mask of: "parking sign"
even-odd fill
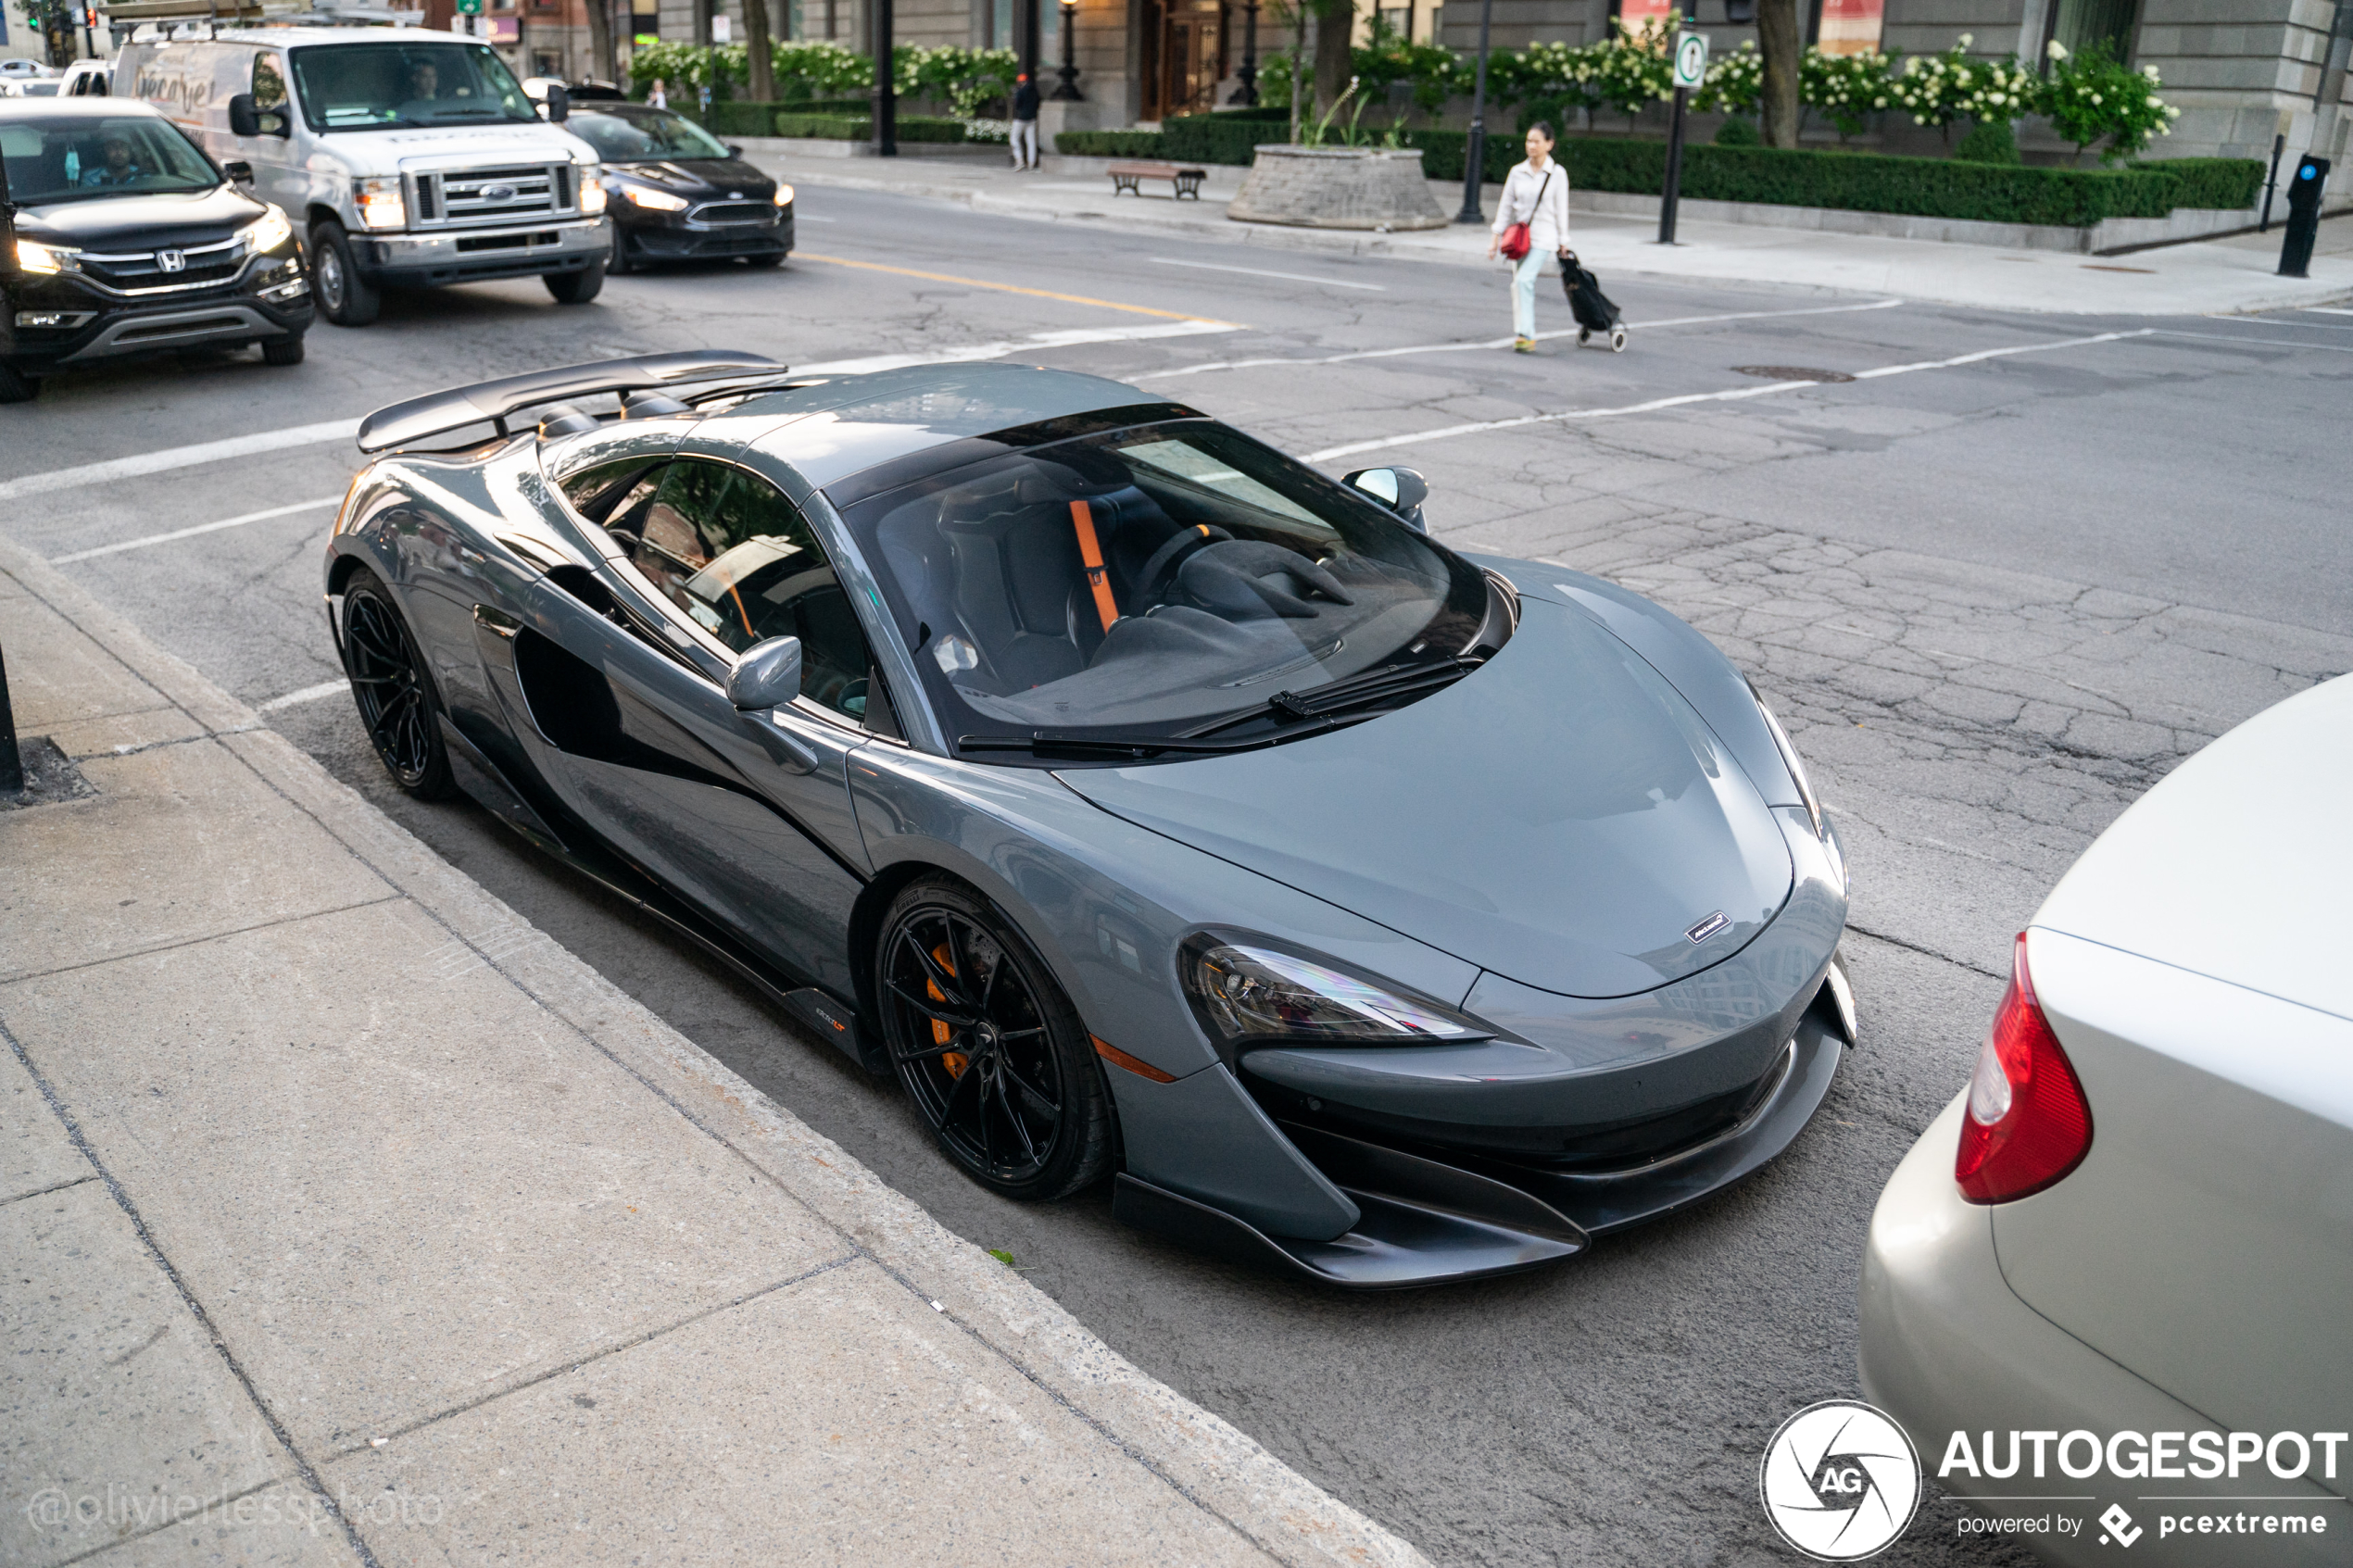
[[[1706,70],[1708,48],[1705,36],[1685,31],[1678,36],[1674,57],[1673,85],[1680,89],[1695,90],[1703,84]]]

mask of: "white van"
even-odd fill
[[[598,153],[585,142],[541,117],[508,68],[483,42],[418,28],[265,26],[235,31],[201,25],[180,30],[210,36],[134,39],[117,56],[113,92],[155,103],[233,173],[249,164],[258,191],[308,233],[317,305],[329,320],[354,327],[376,319],[382,285],[434,285],[537,274],[560,303],[583,303],[598,294],[610,251]],[[547,111],[558,122],[568,110],[559,95]]]

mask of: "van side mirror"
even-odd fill
[[[560,83],[549,83],[542,112],[549,123],[562,124],[569,119],[570,103],[568,91]]]
[[[232,134],[243,138],[258,137],[261,134],[260,115],[254,96],[250,94],[242,94],[231,97],[228,107],[229,126]]]
[[[1426,479],[1416,470],[1409,468],[1389,467],[1357,470],[1344,476],[1342,483],[1398,515],[1410,528],[1418,533],[1427,533],[1421,508],[1429,490]]]
[[[799,637],[784,636],[762,640],[742,655],[730,673],[726,689],[730,702],[738,711],[760,712],[791,702],[801,691],[802,648]]]

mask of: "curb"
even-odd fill
[[[222,745],[512,983],[711,1136],[756,1167],[1014,1370],[1181,1494],[1280,1562],[1309,1568],[1429,1568],[1419,1549],[1290,1468],[1246,1434],[1135,1367],[1047,1295],[883,1183],[853,1157],[778,1106],[447,862],[182,659],[162,649],[46,562],[0,538],[0,566],[202,724],[204,736]]]

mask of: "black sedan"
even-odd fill
[[[752,267],[775,267],[793,247],[793,189],[762,173],[692,121],[670,110],[625,102],[574,103],[565,127],[594,145],[603,159],[615,239],[610,272],[619,274],[653,261],[742,258]]]
[[[0,103],[0,403],[29,400],[41,375],[105,359],[196,346],[215,348],[258,345],[270,365],[299,364],[314,310],[296,238],[285,215],[242,188],[237,164],[223,171],[174,124],[148,106],[107,97]]]

